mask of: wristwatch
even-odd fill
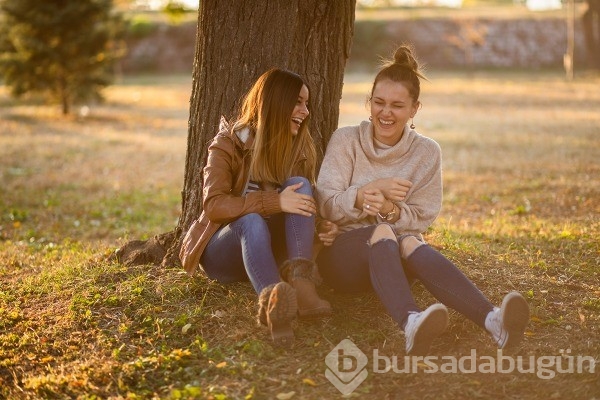
[[[396,206],[393,202],[393,206],[392,209],[389,213],[385,214],[381,214],[380,212],[376,215],[380,216],[378,217],[385,221],[391,221],[394,217],[396,214]]]

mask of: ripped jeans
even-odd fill
[[[353,293],[374,290],[390,315],[401,328],[405,326],[409,313],[420,311],[412,295],[409,282],[418,279],[436,299],[448,307],[454,309],[485,329],[485,318],[494,306],[457,267],[440,253],[426,244],[420,246],[406,259],[401,258],[398,241],[391,239],[383,239],[371,244],[370,239],[377,224],[342,233],[338,236],[330,247],[323,247],[316,260],[324,282],[338,292]]]
[[[247,214],[222,227],[213,235],[201,257],[200,263],[207,276],[222,283],[228,283],[249,280],[258,294],[269,285],[281,281],[278,266],[287,259],[296,258],[312,259],[315,216],[308,217],[297,214],[283,212],[264,218],[257,213]],[[282,186],[282,190],[286,187],[301,182],[305,183],[295,192],[312,195],[312,188],[310,182],[304,177],[290,177]]]

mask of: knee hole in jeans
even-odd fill
[[[375,228],[369,240],[369,246],[383,240],[392,240],[396,241],[396,235],[391,225],[384,223],[379,223]]]
[[[425,244],[413,236],[407,236],[400,242],[400,253],[402,258],[407,259],[416,249]]]

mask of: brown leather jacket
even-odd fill
[[[246,195],[242,196],[249,178],[249,169],[251,153],[250,149],[254,140],[253,134],[246,128],[233,132],[223,125],[212,141],[208,150],[208,159],[203,171],[204,176],[203,197],[203,211],[200,217],[190,227],[183,240],[179,255],[182,265],[188,274],[193,274],[200,263],[201,256],[212,236],[224,225],[231,222],[244,215],[251,213],[257,213],[265,217],[282,212],[279,201],[279,194],[277,190],[269,190],[250,192]],[[298,172],[300,165],[307,159],[303,158],[297,161],[293,172]]]

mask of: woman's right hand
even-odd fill
[[[386,199],[382,191],[378,189],[365,189],[363,192],[363,211],[369,215],[376,216],[380,212],[386,201]]]
[[[312,196],[295,192],[303,185],[303,181],[298,183],[288,186],[279,194],[280,209],[284,212],[297,214],[309,217],[315,215],[317,211],[315,201]]]

